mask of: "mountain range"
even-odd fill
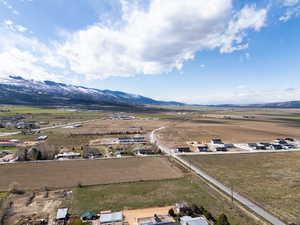
[[[139,95],[131,94],[119,91],[103,90],[72,85],[50,81],[42,81],[28,80],[18,76],[11,76],[7,78],[0,78],[0,104],[32,105],[85,105],[98,105],[121,106],[144,105],[173,105],[182,106],[187,104],[174,101],[161,101]],[[285,102],[279,102],[259,104],[237,105],[239,104],[208,105],[210,106],[221,107],[235,107],[268,108],[300,108],[300,101],[289,101]],[[200,104],[195,106],[201,106]]]
[[[81,86],[69,85],[62,83],[58,83],[51,81],[42,81],[28,80],[18,76],[11,76],[7,78],[0,78],[0,104],[36,105],[76,105],[80,104],[115,105],[142,105],[146,104],[153,105],[184,105],[183,103],[162,101],[156,100],[142,96],[118,91],[102,90],[92,88],[88,88]]]

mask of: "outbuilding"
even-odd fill
[[[123,216],[122,212],[116,212],[112,213],[106,213],[100,214],[100,224],[114,224],[120,222],[124,221],[123,220]]]

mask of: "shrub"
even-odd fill
[[[228,220],[226,215],[225,214],[221,214],[218,218],[216,222],[216,225],[230,225],[230,224]]]

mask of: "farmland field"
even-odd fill
[[[204,169],[207,173],[228,186],[233,187],[235,191],[245,196],[279,217],[283,220],[290,223],[294,223],[299,220],[300,207],[299,203],[300,199],[300,166],[299,162],[300,158],[300,152],[288,152],[284,153],[265,153],[249,154],[227,155],[187,156],[183,157],[200,168]]]
[[[17,182],[22,189],[38,189],[46,186],[50,188],[61,188],[74,187],[80,185],[88,185],[105,184],[137,181],[146,180],[156,180],[178,178],[183,175],[182,171],[168,160],[166,157],[147,157],[143,158],[132,158],[118,159],[96,160],[79,160],[44,162],[37,162],[6,164],[0,165],[0,190],[6,191],[11,183]]]
[[[294,122],[294,120],[285,121],[273,120],[275,119],[270,120],[264,117],[256,120],[229,119],[219,118],[205,118],[198,117],[185,121],[176,121],[172,123],[165,129],[160,132],[159,137],[162,143],[163,143],[171,148],[174,148],[179,145],[184,145],[188,141],[195,141],[207,143],[214,138],[220,138],[227,143],[235,143],[271,141],[280,137],[292,137],[300,140],[299,123]]]
[[[93,211],[97,212],[108,209],[115,211],[125,209],[135,209],[173,205],[177,202],[187,201],[204,207],[216,217],[222,213],[226,214],[233,225],[239,224],[244,225],[255,225],[257,223],[236,208],[232,209],[230,203],[212,190],[204,183],[196,177],[187,175],[181,178],[168,180],[150,181],[115,184],[91,186],[92,187],[74,188],[72,198],[64,207],[70,207],[71,213],[79,215],[88,211]]]

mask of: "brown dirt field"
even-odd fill
[[[252,142],[269,141],[279,137],[292,137],[300,140],[300,127],[288,122],[274,121],[254,121],[244,120],[202,119],[199,121],[175,122],[171,123],[167,128],[160,131],[159,138],[163,143],[173,148],[179,145],[185,145],[187,141],[209,142],[213,138],[221,138],[226,143]]]
[[[65,192],[61,190],[57,191],[49,191],[47,197],[44,192],[38,192],[34,193],[34,198],[31,197],[33,193],[26,193],[22,195],[10,195],[8,201],[13,203],[9,213],[4,222],[8,225],[15,224],[19,221],[26,218],[30,218],[34,220],[44,219],[48,220],[49,225],[55,224],[55,218],[57,210],[62,203],[65,197]]]
[[[300,166],[299,162],[300,158],[300,152],[286,152],[284,153],[267,153],[247,154],[229,155],[183,156],[195,165],[205,170],[209,174],[229,187],[233,186],[234,190],[238,192],[279,217],[283,220],[289,223],[299,223],[300,205],[299,206],[300,197]]]
[[[122,132],[131,131],[129,132],[139,131],[146,132],[144,133],[150,132],[154,129],[159,127],[166,123],[165,122],[156,120],[157,121],[151,120],[102,120],[98,121],[85,124],[82,127],[74,129],[64,129],[64,132],[69,133],[83,134],[86,133],[99,133],[118,132]]]
[[[165,207],[158,207],[142,209],[130,210],[123,210],[123,214],[125,218],[125,221],[129,223],[129,225],[137,225],[137,219],[140,218],[153,217],[156,213],[156,215],[167,216],[170,209],[175,207],[173,206],[167,206]],[[168,217],[171,221],[173,220],[172,217]]]
[[[16,181],[22,189],[39,189],[46,186],[50,188],[58,188],[75,187],[80,183],[84,185],[108,184],[113,183],[129,182],[145,180],[156,180],[178,178],[183,176],[181,170],[170,162],[167,157],[146,157],[142,158],[111,159],[101,160],[75,160],[65,161],[43,162],[18,163],[10,164],[4,164],[0,165],[0,190],[7,190],[10,184]]]

